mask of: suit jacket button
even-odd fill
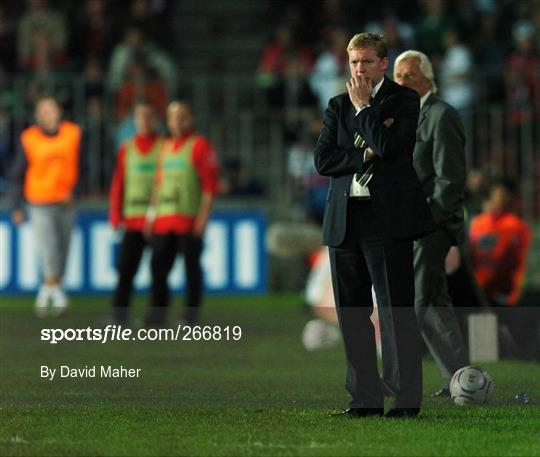
[[[344,194],[343,194],[346,198],[348,196],[347,192],[344,192]]]

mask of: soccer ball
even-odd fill
[[[478,367],[470,366],[466,366],[456,371],[453,376],[450,383],[450,390],[451,396],[455,404],[459,405],[482,404],[489,402],[493,395],[494,391],[494,383],[490,375],[484,370]]]
[[[308,351],[312,351],[329,348],[336,346],[340,340],[340,332],[337,325],[326,322],[320,319],[315,319],[310,321],[306,324],[302,333],[302,341],[304,346]]]

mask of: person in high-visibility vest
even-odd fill
[[[35,241],[41,256],[43,272],[43,281],[39,289],[35,303],[36,314],[41,317],[48,314],[50,303],[52,313],[57,315],[62,313],[68,308],[68,300],[62,284],[67,260],[71,235],[75,218],[75,209],[73,199],[74,190],[79,178],[79,158],[81,142],[81,129],[75,123],[61,119],[62,111],[58,102],[53,96],[45,96],[37,101],[35,107],[35,116],[36,124],[25,129],[20,136],[21,148],[15,160],[12,172],[14,184],[12,188],[12,200],[13,206],[12,221],[19,226],[26,218],[22,203],[26,202]]]
[[[162,325],[169,302],[169,291],[167,280],[178,251],[184,254],[186,277],[186,306],[182,319],[185,324],[192,325],[198,321],[203,287],[203,279],[200,261],[203,238],[218,187],[218,179],[219,167],[214,148],[206,138],[194,130],[193,114],[190,105],[183,101],[174,101],[167,108],[167,122],[171,136],[163,143],[160,153],[153,206],[147,219],[148,223],[147,230],[152,232],[152,257],[151,264],[152,278],[151,301],[152,308],[147,320],[148,325]]]
[[[469,238],[471,250],[471,261],[477,283],[497,316],[500,330],[500,352],[502,357],[519,357],[538,356],[538,351],[535,337],[538,327],[538,316],[532,307],[519,307],[525,279],[527,258],[531,244],[532,235],[530,226],[516,214],[520,205],[520,196],[518,184],[509,178],[493,179],[487,199],[483,203],[483,212],[475,216],[471,221],[469,231]]]
[[[500,178],[493,181],[487,200],[484,204],[484,212],[476,216],[471,220],[469,234],[471,249],[472,262],[476,279],[480,287],[484,292],[489,302],[496,306],[517,306],[524,284],[527,255],[531,242],[531,230],[527,223],[516,214],[514,208],[519,196],[519,191],[516,183],[509,179]]]
[[[155,111],[152,105],[146,102],[137,102],[134,107],[134,117],[137,133],[120,147],[117,157],[116,164],[109,195],[109,222],[114,230],[123,229],[123,234],[118,253],[117,269],[118,273],[118,281],[113,296],[113,321],[120,324],[128,322],[128,312],[132,294],[133,281],[138,269],[147,241],[143,232],[146,215],[152,195],[155,179],[156,165],[162,141],[157,128],[157,119]]]

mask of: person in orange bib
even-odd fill
[[[488,197],[484,204],[484,212],[474,217],[471,221],[469,232],[472,264],[477,283],[498,317],[501,328],[500,339],[501,357],[523,357],[534,344],[535,327],[538,318],[532,308],[518,307],[524,283],[527,257],[531,242],[531,230],[527,223],[514,213],[519,194],[518,185],[508,179],[497,179],[492,183]],[[534,349],[532,353],[539,351]]]
[[[520,297],[525,276],[526,260],[531,241],[531,230],[527,223],[518,217],[513,211],[514,206],[518,192],[516,184],[506,178],[493,181],[488,198],[485,203],[485,212],[474,217],[471,221],[469,232],[472,260],[476,280],[491,304],[498,306],[516,306]]]
[[[184,256],[186,276],[186,307],[182,319],[185,324],[192,325],[198,321],[203,287],[203,279],[200,262],[203,238],[218,185],[218,176],[219,168],[214,149],[208,140],[194,130],[193,116],[190,105],[183,101],[174,101],[167,108],[167,122],[171,135],[163,144],[160,153],[153,205],[148,218],[147,230],[152,232],[152,252],[151,269],[152,273],[151,310],[147,320],[147,325],[163,326],[170,295],[167,280],[177,254],[180,251]]]
[[[20,136],[21,147],[13,165],[12,176],[14,183],[11,193],[11,199],[13,208],[12,217],[13,222],[18,225],[26,219],[22,204],[26,201],[35,241],[41,257],[43,272],[43,282],[40,287],[35,302],[35,313],[41,317],[51,312],[56,315],[63,313],[68,307],[68,300],[62,285],[75,216],[73,193],[79,177],[79,158],[81,142],[81,130],[78,125],[61,119],[62,111],[57,100],[51,96],[45,96],[36,101],[35,112],[36,124],[25,129]]]
[[[137,132],[135,136],[124,143],[119,150],[110,190],[109,201],[109,222],[114,230],[123,229],[123,234],[119,249],[117,265],[118,275],[118,281],[113,297],[113,322],[119,324],[127,324],[129,307],[131,300],[134,278],[137,272],[147,241],[143,232],[146,215],[151,199],[155,180],[156,166],[162,139],[157,130],[157,119],[155,111],[152,105],[146,102],[137,102],[134,107],[134,116]]]

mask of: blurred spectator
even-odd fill
[[[152,308],[146,322],[147,325],[162,325],[165,317],[165,313],[170,301],[170,293],[167,281],[178,251],[183,254],[186,274],[186,306],[182,318],[183,322],[193,327],[199,320],[203,293],[203,274],[200,263],[206,229],[219,184],[219,165],[214,148],[208,140],[195,130],[194,117],[189,104],[184,101],[170,103],[167,112],[167,122],[171,137],[165,140],[159,155],[154,191],[152,199],[154,217],[147,216],[145,231],[151,233],[152,257],[151,261],[152,283],[150,300]]]
[[[5,114],[9,115],[13,115],[18,108],[22,107],[23,104],[20,98],[23,94],[20,93],[20,91],[16,91],[12,80],[11,80],[6,68],[0,64],[0,111]]]
[[[386,38],[388,45],[388,53],[389,65],[387,71],[388,74],[393,74],[394,63],[397,56],[407,49],[414,47],[414,30],[412,26],[398,17],[392,7],[387,7],[384,12],[382,21],[374,21],[367,24],[365,30],[369,32],[378,33],[382,33]]]
[[[49,7],[47,0],[27,0],[27,10],[21,18],[18,25],[17,48],[17,52],[18,62],[20,66],[28,67],[28,61],[36,44],[34,38],[36,31],[41,31],[47,38],[49,45],[49,50],[53,60],[56,62],[65,59],[66,45],[66,37],[67,31],[64,19],[60,13]]]
[[[354,20],[349,13],[349,5],[346,4],[344,0],[325,0],[322,5],[323,17],[323,22],[331,27],[336,27],[348,29],[356,25]]]
[[[475,68],[474,75],[478,78],[475,92],[478,99],[489,102],[502,102],[504,99],[503,75],[506,57],[509,51],[509,47],[503,39],[497,26],[497,19],[495,14],[491,13],[485,13],[480,16],[479,23],[479,28],[473,36],[471,41],[474,53],[474,62],[477,64]]]
[[[471,259],[469,237],[465,238],[458,246],[453,246],[449,252],[446,261],[447,282],[448,292],[456,308],[456,313],[460,321],[461,329],[463,334],[467,333],[466,317],[472,309],[478,310],[487,305],[484,294],[478,285],[475,276]],[[477,169],[472,169],[466,177],[464,205],[465,213],[465,232],[468,233],[471,220],[483,211],[482,204],[488,197],[490,189],[490,178],[484,171]]]
[[[14,18],[9,13],[5,5],[0,5],[0,51],[1,61],[0,66],[3,66],[5,71],[11,73],[15,68],[15,36],[16,24]]]
[[[447,6],[451,12],[454,22],[454,27],[459,31],[460,35],[467,45],[470,45],[474,38],[474,35],[478,33],[479,20],[479,16],[486,13],[492,13],[496,10],[492,0],[451,0],[453,1],[446,0]],[[501,35],[500,30],[498,35]]]
[[[488,198],[485,203],[485,212],[477,216],[471,221],[470,232],[471,259],[477,283],[497,315],[499,323],[499,337],[502,357],[538,357],[538,337],[535,333],[538,328],[538,313],[533,309],[522,308],[518,306],[524,282],[527,257],[531,241],[531,231],[528,225],[514,213],[519,203],[518,189],[516,183],[506,178],[493,181]]]
[[[84,7],[79,12],[79,16],[76,21],[75,27],[71,31],[71,38],[70,40],[72,49],[71,54],[72,58],[76,61],[78,68],[84,67],[88,60],[96,60],[102,64],[106,64],[105,60],[110,52],[111,41],[111,37],[113,30],[113,21],[107,10],[107,3],[103,0],[86,0]]]
[[[263,186],[257,179],[250,175],[248,170],[240,159],[228,159],[223,164],[223,168],[222,179],[220,185],[220,192],[224,195],[234,197],[244,197],[261,196],[265,194],[265,191]]]
[[[302,92],[308,90],[307,79],[312,69],[313,63],[313,56],[309,47],[301,43],[294,35],[293,31],[285,26],[280,26],[276,31],[275,41],[267,45],[260,60],[258,70],[258,85],[266,92],[267,102],[270,106],[281,107],[286,103],[290,92],[294,92],[298,102],[302,103],[306,97]]]
[[[288,173],[292,179],[293,189],[293,195],[298,197],[303,208],[303,213],[308,220],[316,223],[322,225],[325,203],[325,199],[328,188],[329,178],[320,175],[316,170],[313,159],[313,149],[322,127],[322,119],[316,118],[306,124],[305,130],[291,147],[288,154]]]
[[[274,13],[276,17],[280,17],[279,23],[281,27],[284,27],[295,32],[297,37],[306,37],[310,35],[313,29],[311,27],[312,23],[311,20],[313,16],[312,9],[307,6],[305,1],[299,0],[284,0],[286,1],[275,0],[274,2],[270,2],[275,9]],[[309,44],[313,44],[311,40]]]
[[[312,109],[317,107],[318,101],[309,84],[309,76],[305,75],[301,60],[298,55],[291,57],[287,65],[283,78],[278,85],[275,100],[279,105],[285,109],[286,124],[289,129],[296,130],[297,124],[310,116]]]
[[[135,103],[140,100],[145,100],[152,105],[159,120],[164,120],[168,100],[168,96],[164,86],[151,69],[147,68],[144,60],[134,60],[131,65],[128,78],[120,87],[116,95],[116,111],[117,119],[121,121],[125,119],[130,113]]]
[[[86,103],[91,104],[91,103],[95,104],[97,100],[101,105],[101,100],[104,95],[104,90],[103,71],[100,63],[98,59],[88,59],[84,69],[85,97]]]
[[[31,46],[30,51],[22,66],[24,70],[34,70],[47,68],[48,69],[54,69],[63,67],[66,62],[66,55],[62,52],[55,52],[47,32],[44,28],[35,28],[32,35]]]
[[[516,23],[513,28],[513,37],[515,49],[509,57],[506,63],[506,68],[505,73],[506,96],[511,112],[511,122],[518,124],[530,120],[530,109],[539,104],[540,100],[540,58],[534,43],[534,29],[529,21],[524,20]]]
[[[528,225],[514,213],[518,202],[518,187],[513,181],[506,179],[498,179],[492,183],[489,194],[484,206],[484,212],[474,217],[471,222],[469,232],[473,267],[477,281],[490,303],[497,305],[514,306],[518,303],[525,277],[526,260],[531,240],[531,231]]]
[[[45,93],[53,93],[60,103],[65,106],[69,106],[72,98],[73,83],[72,74],[62,69],[63,61],[63,56],[59,54],[54,54],[48,37],[44,30],[34,31],[32,39],[33,45],[31,52],[26,63],[26,71],[23,75],[26,105],[30,107]]]
[[[137,60],[144,61],[147,67],[153,69],[164,83],[170,96],[174,96],[177,88],[177,74],[176,65],[169,55],[158,46],[146,40],[144,33],[140,29],[134,28],[129,28],[126,32],[123,41],[114,48],[109,64],[108,85],[109,90],[114,92],[121,86],[132,67],[133,62]]]
[[[136,127],[136,134],[122,145],[116,157],[116,163],[109,193],[109,222],[113,230],[123,229],[122,239],[119,247],[117,263],[118,276],[117,283],[112,299],[113,309],[112,322],[126,325],[133,291],[133,281],[140,264],[144,249],[148,244],[148,240],[143,232],[154,186],[156,169],[163,138],[159,134],[157,130],[157,119],[152,105],[144,101],[139,101],[134,107],[134,116]]]
[[[107,172],[110,168],[104,166],[105,162],[105,148],[109,146],[105,140],[107,137],[106,129],[107,125],[104,121],[104,95],[103,72],[100,63],[97,59],[91,59],[87,61],[84,71],[84,100],[85,130],[88,134],[83,137],[84,144],[84,148],[87,153],[82,161],[85,172],[81,177],[81,190],[85,196],[91,195],[99,189],[105,189],[109,181]]]
[[[441,97],[462,114],[469,109],[473,101],[473,88],[471,79],[472,65],[472,57],[468,48],[461,42],[457,30],[453,29],[448,29],[445,34],[445,38],[446,51],[441,63],[440,74],[440,83]]]
[[[169,28],[163,24],[167,19],[164,15],[167,2],[163,1],[141,0],[132,0],[127,12],[122,11],[119,28],[124,31],[130,28],[136,28],[142,31],[143,35],[149,40],[157,42],[162,46],[166,46],[170,41],[167,32]]]
[[[416,28],[417,34],[417,47],[423,51],[432,61],[437,69],[439,63],[445,51],[444,38],[446,31],[451,27],[452,22],[449,16],[445,11],[444,5],[442,0],[423,0],[422,4],[424,12]]]
[[[465,220],[470,222],[471,219],[483,211],[482,205],[489,195],[490,187],[490,177],[483,171],[478,169],[472,169],[469,173],[466,180],[464,205],[466,211]]]
[[[346,49],[348,42],[348,33],[344,28],[336,27],[328,32],[328,42],[324,51],[318,57],[315,63],[314,69],[310,79],[311,88],[318,98],[320,108],[323,113],[326,108],[330,98],[346,90],[345,83],[347,79],[348,69],[348,57]]]
[[[49,312],[49,302],[52,302],[52,311],[55,316],[64,313],[68,306],[68,301],[63,286],[63,282],[72,230],[75,218],[74,194],[79,175],[79,160],[81,140],[81,130],[78,125],[61,119],[62,111],[56,99],[48,96],[38,100],[35,107],[36,125],[30,126],[22,132],[20,139],[20,148],[12,169],[12,189],[10,202],[13,209],[12,216],[13,222],[19,226],[26,218],[22,203],[26,203],[37,247],[41,255],[43,274],[43,281],[35,301],[35,312],[41,318]]]

